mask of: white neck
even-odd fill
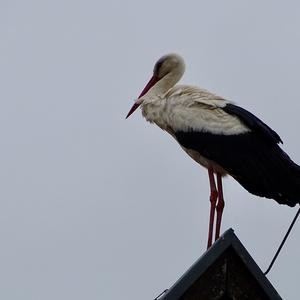
[[[146,95],[151,97],[152,96],[156,96],[165,94],[168,90],[172,88],[181,78],[184,72],[185,68],[183,64],[180,64],[179,66],[167,74],[161,79],[148,91]]]

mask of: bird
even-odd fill
[[[185,72],[185,62],[180,55],[173,53],[162,56],[155,64],[152,77],[139,96],[128,113],[126,119],[140,106],[143,117],[148,121],[155,124],[174,138],[185,152],[196,162],[207,169],[210,188],[210,210],[207,249],[211,247],[214,235],[214,242],[219,238],[223,211],[225,205],[222,184],[222,179],[227,175],[232,177],[249,192],[257,196],[273,199],[279,203],[293,207],[300,202],[300,168],[282,149],[279,144],[283,143],[279,135],[265,123],[249,111],[224,98],[199,87],[190,85],[176,85]]]

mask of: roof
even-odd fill
[[[167,300],[212,299],[216,300],[233,299],[282,299],[269,281],[244,247],[234,233],[233,229],[229,229],[193,264],[173,286],[157,299],[162,300]]]

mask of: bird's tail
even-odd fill
[[[237,176],[232,175],[245,189],[254,194],[259,196],[273,199],[277,201],[278,203],[287,205],[292,207],[299,203],[300,203],[300,166],[293,162],[285,152],[277,145],[276,148],[271,151],[266,151],[262,148],[256,155],[256,160],[251,160],[248,155],[242,163],[243,170],[245,171],[241,172],[236,171]],[[241,166],[237,170],[241,171]]]
[[[285,204],[293,207],[298,203],[300,203],[300,166],[293,162],[287,154],[283,150],[278,147],[280,150],[276,152],[275,156],[272,160],[274,165],[269,170],[274,174],[269,174],[275,179],[271,181],[272,186],[269,190],[273,191],[271,198],[275,199],[281,204]]]

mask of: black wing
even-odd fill
[[[201,132],[192,131],[188,132],[176,131],[175,135],[178,141],[183,147],[197,151],[204,157],[217,163],[235,179],[247,190],[251,193],[260,196],[274,199],[280,203],[292,206],[300,202],[300,167],[293,162],[277,143],[266,142],[264,135],[274,135],[269,131],[268,127],[264,127],[261,123],[256,121],[252,127],[260,127],[256,131],[235,135],[228,135],[214,134],[206,132]]]
[[[257,117],[250,112],[238,106],[231,104],[226,104],[226,106],[222,108],[226,113],[237,116],[239,119],[253,131],[256,132],[264,137],[268,140],[277,143],[282,143],[282,141],[279,135],[272,129]]]

